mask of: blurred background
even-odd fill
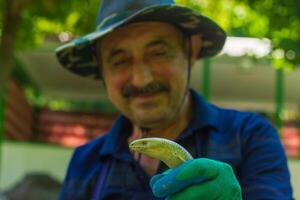
[[[44,199],[56,199],[60,185],[63,180],[70,157],[75,147],[85,143],[109,130],[118,112],[108,100],[102,83],[98,81],[88,80],[69,73],[60,67],[55,57],[54,49],[58,46],[90,31],[94,30],[96,13],[100,3],[99,0],[71,0],[67,1],[51,0],[0,0],[0,7],[0,183],[1,199]],[[191,82],[191,86],[202,94],[207,100],[220,106],[258,112],[265,117],[277,128],[289,159],[289,167],[291,171],[295,198],[300,198],[300,135],[299,131],[300,119],[299,113],[300,107],[300,0],[225,0],[221,1],[199,0],[177,0],[178,4],[187,5],[214,19],[227,31],[229,37],[223,50],[219,56],[211,59],[200,60],[193,69]]]

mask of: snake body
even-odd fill
[[[165,163],[168,167],[173,168],[174,168],[186,161],[189,160],[193,159],[193,158],[189,152],[176,142],[167,139],[161,138],[142,138],[144,139],[139,139],[135,140],[129,144],[129,148],[133,151],[134,151],[150,156],[150,157],[158,159]]]

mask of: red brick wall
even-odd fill
[[[47,109],[40,109],[38,112],[34,112],[34,108],[28,103],[23,90],[13,79],[9,83],[7,95],[5,99],[4,131],[4,138],[10,140],[33,141],[39,141],[49,143],[54,143],[72,147],[80,145],[98,136],[103,134],[109,130],[117,115],[82,112],[76,112],[54,111]]]
[[[77,146],[82,144],[94,138],[107,132],[110,128],[116,117],[116,115],[103,114],[95,113],[73,112],[56,111],[52,111],[47,109],[41,109],[36,118],[36,125],[37,141],[43,141],[57,143],[67,146]]]
[[[13,80],[9,82],[7,95],[5,100],[6,100],[4,120],[4,139],[23,140],[28,140],[32,139],[32,122],[33,109],[26,99],[23,91],[21,87]]]

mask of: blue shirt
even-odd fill
[[[286,157],[277,133],[267,120],[255,113],[245,112],[241,112],[233,110],[220,108],[208,103],[193,91],[191,91],[194,109],[193,116],[188,126],[178,137],[176,141],[186,148],[194,157],[204,157],[224,162],[231,165],[240,184],[242,189],[243,199],[276,199],[281,200],[288,199],[292,199],[292,191]],[[116,121],[109,133],[77,148],[74,153],[69,165],[60,196],[60,200],[80,200],[93,199],[92,196],[99,187],[98,180],[100,176],[104,181],[101,189],[101,199],[141,199],[145,200],[156,199],[153,195],[149,186],[149,182],[150,178],[129,152],[127,140],[132,131],[132,126],[129,120],[121,115]],[[161,163],[157,172],[160,173],[166,169],[165,165]],[[104,164],[108,170],[103,170]]]

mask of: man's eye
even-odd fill
[[[154,53],[156,54],[154,55],[166,55],[166,52],[164,51],[158,51]]]
[[[153,51],[151,54],[151,55],[156,56],[166,56],[167,54],[168,53],[164,50],[156,50],[158,51]]]
[[[113,66],[123,66],[129,64],[129,60],[127,59],[120,59],[122,60],[117,60],[113,62],[112,61]]]

